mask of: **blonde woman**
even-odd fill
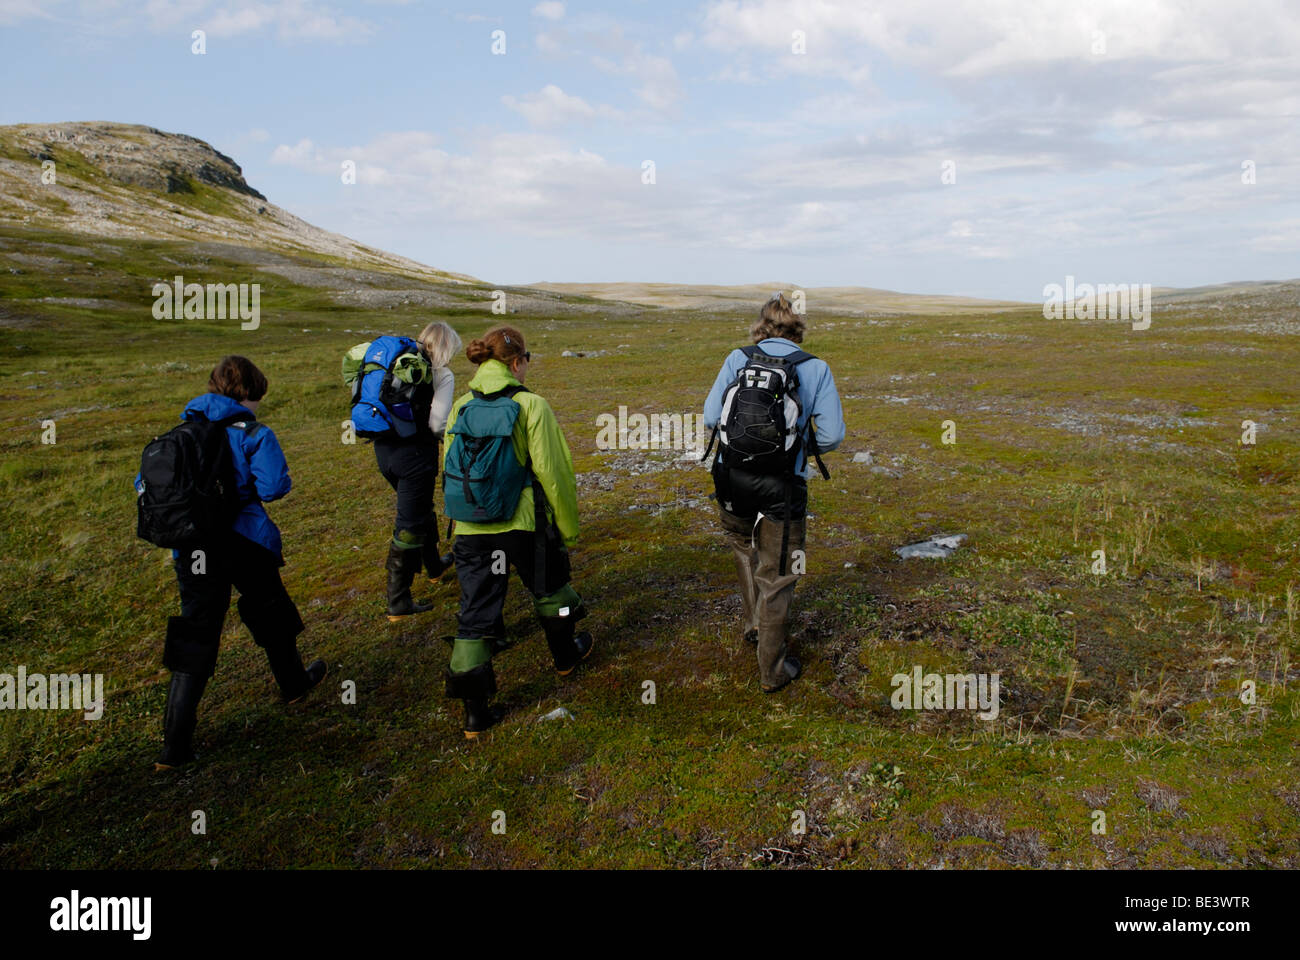
[[[433,371],[432,384],[416,393],[416,429],[410,438],[389,433],[373,440],[378,468],[397,494],[396,520],[387,562],[387,613],[390,621],[431,610],[430,604],[418,603],[411,597],[411,586],[423,563],[430,582],[435,582],[454,564],[451,554],[439,555],[438,525],[433,502],[439,458],[438,447],[455,394],[455,379],[448,363],[462,348],[461,338],[447,323],[430,322],[416,338]]]

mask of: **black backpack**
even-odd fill
[[[727,465],[758,475],[785,476],[792,474],[801,449],[806,445],[825,477],[830,478],[821,460],[810,424],[805,436],[797,427],[802,416],[797,366],[815,357],[801,350],[782,356],[769,355],[755,345],[741,348],[748,360],[725,391],[719,422],[702,459],[707,459],[714,440],[718,439],[722,461]]]
[[[157,546],[177,548],[210,541],[221,536],[231,528],[241,508],[226,426],[235,424],[251,435],[260,427],[250,412],[211,422],[201,415],[185,421],[166,433],[153,439],[143,450],[137,496],[137,536]]]
[[[800,450],[806,447],[810,457],[814,458],[824,479],[830,478],[820,455],[811,421],[802,434],[797,426],[803,411],[798,395],[799,387],[798,366],[815,357],[799,349],[782,357],[768,354],[755,345],[740,348],[748,359],[723,394],[722,414],[701,460],[706,462],[715,440],[719,441],[719,457],[714,464],[715,483],[719,482],[718,469],[736,468],[752,474],[782,478],[785,496],[785,506],[778,572],[782,577],[786,573],[790,527],[791,487]]]

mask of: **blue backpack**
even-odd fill
[[[491,394],[474,391],[472,398],[463,405],[453,425],[443,471],[444,512],[450,520],[478,523],[489,523],[508,520],[513,516],[524,488],[532,482],[532,473],[528,464],[520,462],[513,447],[512,434],[522,408],[512,397],[526,388],[513,385]]]
[[[403,438],[413,437],[419,428],[418,417],[427,415],[428,388],[432,380],[432,371],[415,340],[401,336],[381,336],[367,344],[358,344],[345,355],[343,365],[345,383],[352,387],[352,422],[358,436],[373,438],[395,434]]]

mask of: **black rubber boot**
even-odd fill
[[[419,549],[403,549],[394,544],[390,544],[390,551],[386,562],[387,578],[387,613],[389,622],[395,622],[406,616],[426,612],[432,609],[432,604],[421,604],[414,601],[411,595],[411,586],[420,568],[421,560]]]
[[[476,739],[478,735],[494,726],[502,720],[505,714],[504,708],[492,705],[486,700],[465,700],[465,720],[463,729],[466,739]]]
[[[164,749],[155,762],[155,771],[168,770],[191,762],[196,759],[192,746],[193,735],[197,721],[197,706],[207,685],[207,678],[193,674],[172,672],[167,697],[164,718]]]
[[[316,660],[304,669],[296,643],[291,641],[288,645],[265,648],[269,665],[287,703],[296,703],[302,700],[311,689],[318,685],[327,673],[327,664],[322,660]]]
[[[490,705],[489,701],[496,692],[495,674],[490,661],[468,671],[457,673],[447,670],[445,693],[451,697],[465,700],[465,719],[463,730],[466,739],[475,739],[483,732],[500,722],[506,713],[503,708]]]
[[[439,554],[439,541],[427,539],[422,549],[422,560],[429,582],[434,583],[439,582],[447,572],[454,567],[454,558],[453,553]]]
[[[557,673],[561,676],[568,676],[590,653],[595,641],[589,632],[575,633],[577,616],[541,618],[542,624]]]
[[[307,680],[307,685],[297,697],[287,701],[291,704],[300,702],[308,692],[321,683],[329,670],[324,660],[318,659],[313,661],[306,667],[304,672]]]

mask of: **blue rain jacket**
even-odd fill
[[[284,454],[273,432],[263,424],[251,433],[237,426],[226,426],[242,508],[232,528],[235,532],[280,556],[282,552],[281,534],[261,503],[280,499],[290,492],[291,480]],[[191,400],[184,409],[180,419],[189,420],[200,414],[213,422],[237,415],[254,421],[254,415],[237,401],[220,394],[206,393]],[[138,490],[140,479],[137,474],[136,483]]]

